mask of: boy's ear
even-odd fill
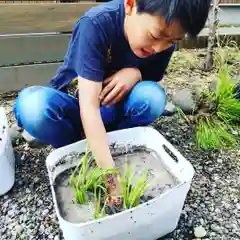
[[[135,0],[125,0],[125,11],[126,15],[131,15],[132,12],[134,7],[135,7]]]

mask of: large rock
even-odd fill
[[[164,112],[163,111],[162,116],[170,116],[174,115],[174,114],[176,111],[176,107],[173,103],[169,102],[166,103],[168,104],[166,104]]]
[[[186,114],[190,114],[194,113],[197,107],[197,100],[195,95],[191,90],[186,88],[187,89],[178,90],[173,96],[173,103],[177,106]]]

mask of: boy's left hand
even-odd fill
[[[136,68],[124,68],[119,71],[103,81],[103,89],[101,93],[100,94],[100,100],[103,105],[109,105],[114,104],[123,99],[124,96],[134,87],[137,82],[141,80],[141,75],[140,71]]]

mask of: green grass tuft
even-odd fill
[[[95,201],[95,206],[94,219],[98,219],[103,217],[106,216],[105,208],[106,204],[106,201],[105,201],[103,206],[101,209],[101,203],[102,195],[101,190],[99,191],[98,192],[96,187],[94,191]],[[105,192],[104,190],[104,194],[105,196]]]
[[[196,136],[197,146],[204,149],[214,149],[225,148],[223,149],[229,148],[236,145],[236,140],[234,136],[228,130],[228,129],[227,125],[217,119],[207,117],[203,117],[203,118],[197,120],[196,132]]]
[[[115,169],[102,169],[97,167],[91,168],[90,169],[89,160],[89,151],[86,151],[85,155],[82,158],[80,162],[76,167],[71,175],[69,179],[70,186],[74,189],[76,201],[80,204],[87,204],[89,200],[88,197],[88,192],[96,193],[101,192],[102,192],[106,193],[107,191],[105,183],[105,178],[106,174],[119,174],[119,171]]]
[[[219,79],[216,92],[217,111],[216,113],[219,119],[223,121],[228,124],[229,124],[240,121],[240,101],[236,98],[236,94],[234,92],[235,88],[235,84],[232,79],[228,70],[228,67],[225,66],[225,67],[221,69],[219,75]]]
[[[146,169],[143,175],[136,178],[134,177],[135,173],[130,167],[126,167],[123,176],[120,176],[120,171],[116,169],[102,169],[95,166],[94,167],[90,166],[91,158],[89,161],[89,151],[87,150],[82,158],[80,162],[75,168],[72,173],[69,179],[70,186],[73,188],[75,196],[77,203],[82,204],[94,203],[95,208],[93,216],[95,220],[96,219],[106,216],[105,210],[107,191],[106,180],[105,178],[107,174],[112,174],[116,175],[119,179],[122,187],[122,193],[123,197],[124,209],[134,208],[140,204],[140,199],[144,194],[146,190],[151,186],[147,183],[148,177],[148,172]]]
[[[235,87],[237,83],[233,81],[230,73],[231,71],[230,67],[226,64],[223,63],[219,69],[217,86],[215,92],[204,92],[201,101],[206,103],[210,106],[215,106],[206,113],[205,111],[202,115],[200,112],[197,118],[196,131],[196,136],[197,146],[206,149],[221,149],[230,148],[236,146],[237,141],[236,136],[231,133],[230,130],[232,127],[237,125],[240,121],[240,101],[236,98]]]
[[[183,118],[185,121],[189,123],[190,121],[190,120],[187,116],[179,106],[176,106],[176,111],[179,117]]]
[[[150,186],[147,182],[148,175],[148,171],[146,169],[143,175],[143,176],[138,177],[133,183],[134,176],[134,172],[130,167],[126,167],[123,175],[120,180],[122,189],[122,193],[124,208],[127,209],[138,206],[140,202],[139,202],[141,197],[142,197],[145,192]]]

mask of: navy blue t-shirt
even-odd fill
[[[71,81],[78,76],[95,81],[102,81],[115,72],[127,67],[136,67],[141,71],[143,80],[148,80],[157,81],[161,80],[168,64],[174,48],[174,46],[163,52],[146,58],[139,58],[132,52],[124,34],[124,19],[125,15],[124,4],[124,0],[114,0],[100,5],[91,9],[82,16],[77,22],[74,27],[72,35],[67,52],[64,58],[64,62],[50,82],[50,85],[59,90],[66,90],[66,88]]]

